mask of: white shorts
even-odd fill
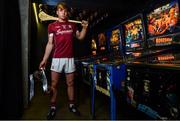
[[[75,67],[74,58],[53,58],[52,61],[51,67],[51,71],[53,71],[61,73],[64,71],[66,73],[71,73],[75,71],[76,70]]]

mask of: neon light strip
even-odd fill
[[[32,3],[33,5],[34,12],[37,25],[39,22],[37,12],[36,3]]]

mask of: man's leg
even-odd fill
[[[75,99],[74,92],[74,73],[75,72],[66,74],[66,80],[67,88],[69,103],[69,110],[75,114],[78,115],[80,115],[80,113],[77,109],[75,105],[75,101],[74,97]]]
[[[51,89],[52,93],[50,102],[52,103],[56,103],[57,97],[57,85],[60,77],[60,73],[59,73],[52,71],[51,72]]]
[[[75,102],[74,97],[74,73],[75,72],[66,74],[66,80],[67,88],[68,98],[70,102],[71,103],[75,103],[74,100]]]
[[[51,93],[49,94],[51,94],[50,105],[50,109],[47,116],[47,119],[53,119],[56,113],[56,108],[57,94],[57,86],[59,79],[60,73],[59,73],[52,71],[51,72],[51,88],[50,89]]]

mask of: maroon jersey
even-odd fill
[[[76,24],[69,22],[62,22],[56,21],[54,22],[50,24],[49,23],[48,30],[48,34],[49,34],[53,33],[54,41],[54,49],[53,58],[72,58],[74,56],[73,51],[73,38],[77,30]]]

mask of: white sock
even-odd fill
[[[69,104],[69,106],[70,108],[74,106],[74,104]]]

